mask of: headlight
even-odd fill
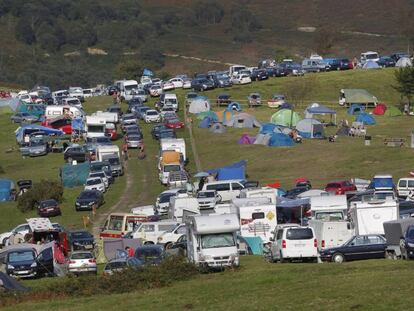
[[[11,265],[7,265],[7,269],[14,269],[15,267]]]
[[[205,88],[208,86],[205,84],[201,85]]]
[[[80,206],[80,203],[78,202],[75,203],[76,206]]]
[[[414,247],[414,243],[407,243],[408,247]]]
[[[96,203],[94,202],[89,202],[88,205],[90,206]]]
[[[37,267],[37,263],[35,262],[33,262],[30,267],[33,268]]]

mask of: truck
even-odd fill
[[[189,215],[186,220],[187,242],[187,256],[189,261],[200,267],[207,269],[222,269],[228,267],[235,267],[239,266],[239,257],[237,245],[237,233],[240,229],[239,220],[237,214],[223,214],[221,215],[212,214],[208,215]]]
[[[169,182],[169,178],[170,172],[178,172],[182,170],[183,170],[182,159],[180,153],[175,151],[169,150],[165,150],[167,151],[163,151],[159,160],[159,166],[158,164],[159,172],[159,179],[162,184],[167,185]]]
[[[404,238],[408,227],[414,225],[414,218],[410,217],[410,218],[387,221],[383,223],[385,237],[387,246],[385,252],[386,258],[393,259],[397,259],[402,258],[401,248],[404,248]]]
[[[89,138],[104,137],[106,132],[106,119],[102,117],[94,116],[86,116],[85,129],[85,134],[86,138]]]
[[[383,200],[372,199],[367,201],[363,199],[361,202],[352,202],[349,211],[349,215],[351,224],[351,228],[355,231],[355,235],[378,234],[384,234],[384,222],[388,221],[397,220],[399,217],[399,206],[397,202],[389,197]]]
[[[322,250],[326,248],[336,247],[342,245],[347,241],[353,236],[353,231],[351,228],[350,222],[343,220],[332,221],[328,221],[316,219],[311,219],[308,223],[309,227],[313,228],[318,245],[318,249]]]
[[[185,140],[182,138],[164,138],[160,140],[160,148],[161,152],[166,151],[166,150],[179,152],[182,156],[182,160],[185,162],[183,163],[187,162],[186,151],[186,147]]]
[[[108,162],[110,164],[113,177],[114,176],[121,176],[125,173],[124,172],[122,164],[120,160],[120,151],[118,146],[114,145],[99,145],[96,150],[96,155],[97,161]]]
[[[277,225],[276,204],[271,202],[270,198],[264,197],[256,197],[252,198],[237,198],[232,200],[232,204],[237,208],[239,219],[240,217],[241,236],[246,237],[261,237],[263,244],[269,243],[272,235],[271,233]]]
[[[330,195],[328,196],[318,196],[310,197],[311,215],[311,219],[330,221],[331,220],[344,220],[346,217],[348,208],[346,195]]]
[[[184,210],[196,213],[199,213],[199,204],[197,198],[189,196],[190,195],[184,194],[178,194],[174,197],[170,197],[170,203],[168,211],[168,218],[171,219],[178,220],[182,220],[183,218],[183,212]]]

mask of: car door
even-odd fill
[[[280,230],[276,230],[274,234],[274,240],[271,245],[271,249],[272,257],[275,259],[280,257],[280,247],[283,236],[283,229],[278,229]]]
[[[365,236],[357,236],[351,241],[341,250],[347,260],[352,260],[363,259],[364,257],[366,247]]]
[[[37,274],[41,276],[46,275],[53,275],[54,273],[53,252],[52,247],[47,247],[49,248],[44,249],[38,256],[36,260],[37,266]]]
[[[381,236],[375,235],[369,235],[368,237],[367,235],[365,240],[367,249],[366,250],[367,252],[363,259],[380,258],[384,258],[385,256],[385,252],[386,244],[384,240]]]

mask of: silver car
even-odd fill
[[[68,263],[68,269],[69,273],[78,274],[88,273],[97,274],[97,267],[96,260],[94,256],[91,252],[87,251],[75,251],[70,255]]]
[[[37,116],[29,114],[30,113],[24,112],[19,112],[11,116],[11,121],[15,123],[31,123],[36,122],[39,120]]]

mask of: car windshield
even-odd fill
[[[176,193],[168,193],[164,194],[161,194],[159,198],[159,203],[166,203],[170,202],[170,198],[176,195],[174,194]]]
[[[93,255],[91,253],[87,252],[83,252],[79,253],[74,253],[71,255],[71,259],[74,260],[91,259],[93,258]]]
[[[120,163],[119,158],[112,157],[114,158],[108,158],[107,160],[110,164],[111,165],[119,165]]]
[[[86,192],[82,192],[79,197],[81,199],[94,199],[96,196],[95,192],[91,191],[84,191]]]
[[[99,178],[96,178],[92,179],[88,179],[86,183],[86,185],[96,185],[101,183],[101,179]]]
[[[9,255],[9,260],[8,260],[10,264],[23,262],[28,261],[32,261],[36,258],[35,257],[34,251],[30,250],[26,250],[28,251],[20,251],[10,252]]]
[[[197,198],[213,198],[215,197],[215,193],[211,191],[212,192],[200,192],[197,194]]]
[[[204,249],[213,248],[230,247],[235,246],[235,241],[232,233],[220,233],[216,234],[206,234],[201,236],[201,247]]]
[[[141,140],[141,136],[135,135],[134,136],[128,135],[128,140],[131,141],[139,141]]]
[[[372,53],[370,54],[366,54],[366,59],[374,59],[378,58],[378,54],[376,53]]]
[[[145,248],[137,248],[135,253],[135,257],[139,259],[152,258],[158,258],[161,256],[162,252],[161,248],[155,247],[147,248],[143,247]]]
[[[41,202],[40,206],[43,207],[49,207],[54,206],[56,205],[56,201],[52,200],[49,200]]]
[[[168,165],[164,166],[164,172],[168,172],[179,171],[181,170],[181,166],[179,165]]]
[[[77,232],[73,232],[70,234],[72,239],[83,238],[90,238],[91,236],[91,234],[89,232],[85,231],[81,231]]]
[[[290,228],[292,229],[288,229],[286,235],[286,239],[291,240],[297,240],[312,239],[313,237],[313,233],[311,229],[309,228]]]
[[[343,214],[342,212],[318,212],[315,217],[317,220],[330,221],[337,221],[342,220],[344,219]]]
[[[158,112],[153,110],[152,111],[150,110],[145,113],[148,115],[153,116],[158,115]]]

